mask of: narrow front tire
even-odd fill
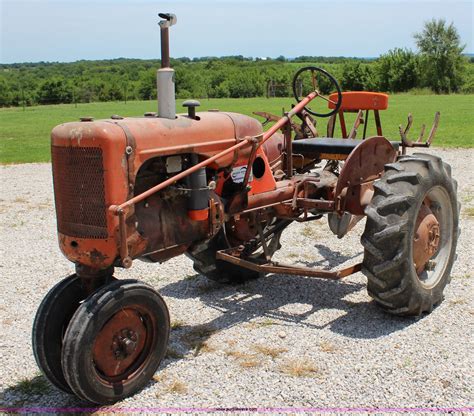
[[[61,362],[61,357],[63,346],[63,338],[70,320],[79,306],[81,301],[85,299],[87,295],[78,276],[74,274],[58,282],[46,295],[38,308],[33,325],[32,334],[32,347],[35,359],[39,368],[45,376],[54,386],[67,393],[71,393],[71,389],[64,377]]]
[[[62,357],[63,372],[68,383],[75,394],[84,399],[97,404],[110,404],[129,396],[142,389],[149,381],[158,368],[165,354],[168,342],[170,326],[168,309],[163,299],[154,289],[147,285],[134,280],[123,280],[104,286],[86,299],[77,310],[71,320],[64,338]]]

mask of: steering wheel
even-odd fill
[[[332,110],[327,113],[321,113],[314,111],[307,106],[305,108],[307,112],[315,116],[322,117],[329,117],[338,112],[342,103],[342,96],[341,89],[336,79],[328,72],[321,68],[313,66],[306,66],[297,71],[293,78],[292,85],[293,92],[295,99],[299,102],[308,94],[313,91],[317,92],[318,97],[328,102]],[[338,95],[337,102],[336,102],[321,94],[320,89],[322,86],[327,91],[332,91],[336,89]]]

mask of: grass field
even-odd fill
[[[148,111],[156,111],[156,103],[152,101],[136,101],[127,103],[117,102],[82,104],[75,106],[71,104],[46,106],[27,107],[25,112],[22,108],[9,108],[0,110],[0,163],[12,163],[45,162],[50,160],[49,136],[51,130],[55,125],[65,122],[78,120],[81,116],[92,116],[97,119],[110,117],[113,113],[125,116],[139,116]],[[416,138],[423,123],[427,124],[427,133],[431,126],[435,112],[441,111],[440,125],[433,145],[443,147],[474,147],[474,95],[420,95],[400,94],[391,96],[389,109],[381,113],[384,135],[393,140],[399,140],[398,125],[406,123],[407,114],[411,112],[415,118],[411,133],[412,138]],[[252,98],[250,99],[221,99],[201,100],[201,110],[216,108],[223,111],[232,111],[251,115],[253,111],[265,111],[280,115],[283,107],[288,110],[294,101],[289,98]],[[325,135],[327,119],[318,119],[318,127],[321,135]],[[368,134],[374,134],[373,119],[370,119]],[[178,111],[182,111],[180,100]]]

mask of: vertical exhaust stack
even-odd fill
[[[157,72],[157,84],[158,106],[158,117],[163,118],[172,119],[176,118],[175,85],[175,75],[174,71],[170,66],[169,41],[169,28],[177,23],[177,19],[175,15],[170,13],[160,13],[159,15],[163,20],[159,21],[161,40],[161,67]]]

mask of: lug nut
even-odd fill
[[[425,266],[425,270],[429,271],[433,271],[435,269],[436,265],[436,261],[431,260],[427,262]]]

